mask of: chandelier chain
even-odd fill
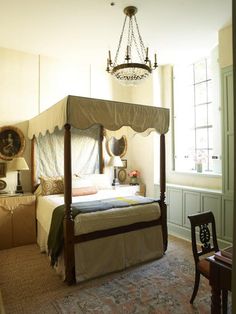
[[[135,15],[134,18],[137,30],[138,36],[140,41],[141,51],[143,59],[144,61],[145,57],[145,47],[140,33],[136,17]]]
[[[114,67],[117,63],[117,61],[121,45],[122,40],[123,38],[124,30],[127,18],[127,16],[125,16],[125,18],[122,29],[119,41],[118,46],[115,57],[114,62]]]
[[[132,46],[133,40],[133,29],[132,18],[130,18],[129,21],[128,36],[128,44],[130,48],[130,60],[132,63],[132,48],[133,44]]]
[[[145,49],[144,47],[144,52],[141,45],[141,50],[139,50],[138,44],[134,34],[133,23],[132,24],[132,38],[134,42],[136,49],[137,52],[140,60],[142,63],[145,57],[144,58],[144,53]],[[137,28],[138,35],[140,35],[138,30]],[[143,43],[142,44],[143,46]]]

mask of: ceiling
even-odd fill
[[[107,0],[0,0],[0,19],[1,23],[0,34],[0,47],[20,50],[36,54],[65,58],[72,58],[82,62],[106,64],[107,52],[109,48],[114,56],[116,51],[125,15],[122,10],[129,5],[133,5],[138,8],[137,19],[145,46],[149,46],[150,53],[157,52],[159,64],[175,63],[182,60],[198,58],[207,54],[209,50],[215,47],[218,41],[218,30],[230,24],[232,16],[232,0],[128,0],[121,0],[113,1],[113,5]]]

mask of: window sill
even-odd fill
[[[222,174],[213,173],[205,172],[189,171],[178,171],[172,170],[171,172],[172,174],[176,174],[192,176],[199,176],[213,178],[221,178],[222,176]]]

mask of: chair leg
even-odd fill
[[[193,302],[197,294],[199,286],[200,278],[200,274],[198,270],[196,268],[195,277],[195,281],[194,288],[191,299],[190,298],[190,303],[193,304]]]
[[[222,290],[222,308],[223,314],[227,314],[227,310],[228,296],[228,291],[226,290]]]

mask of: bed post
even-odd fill
[[[72,183],[71,173],[71,127],[68,123],[63,127],[65,128],[64,137],[64,198],[65,206],[64,229],[64,251],[65,273],[65,281],[70,285],[75,283],[75,266],[74,245],[74,221],[72,215],[72,210],[71,205],[72,201],[71,188],[71,181]]]
[[[35,187],[36,183],[37,185],[36,178],[36,170],[35,166],[36,168],[35,159],[35,137],[34,135],[31,141],[31,186],[32,184],[31,189],[33,193],[35,189]]]
[[[99,172],[101,175],[104,171],[104,165],[103,150],[103,146],[104,132],[104,128],[101,124],[100,128],[99,145]]]
[[[167,208],[165,200],[166,188],[166,178],[165,151],[165,135],[161,133],[160,138],[160,203],[161,207],[162,223],[163,240],[164,250],[165,252],[167,249],[168,242],[167,225]]]

